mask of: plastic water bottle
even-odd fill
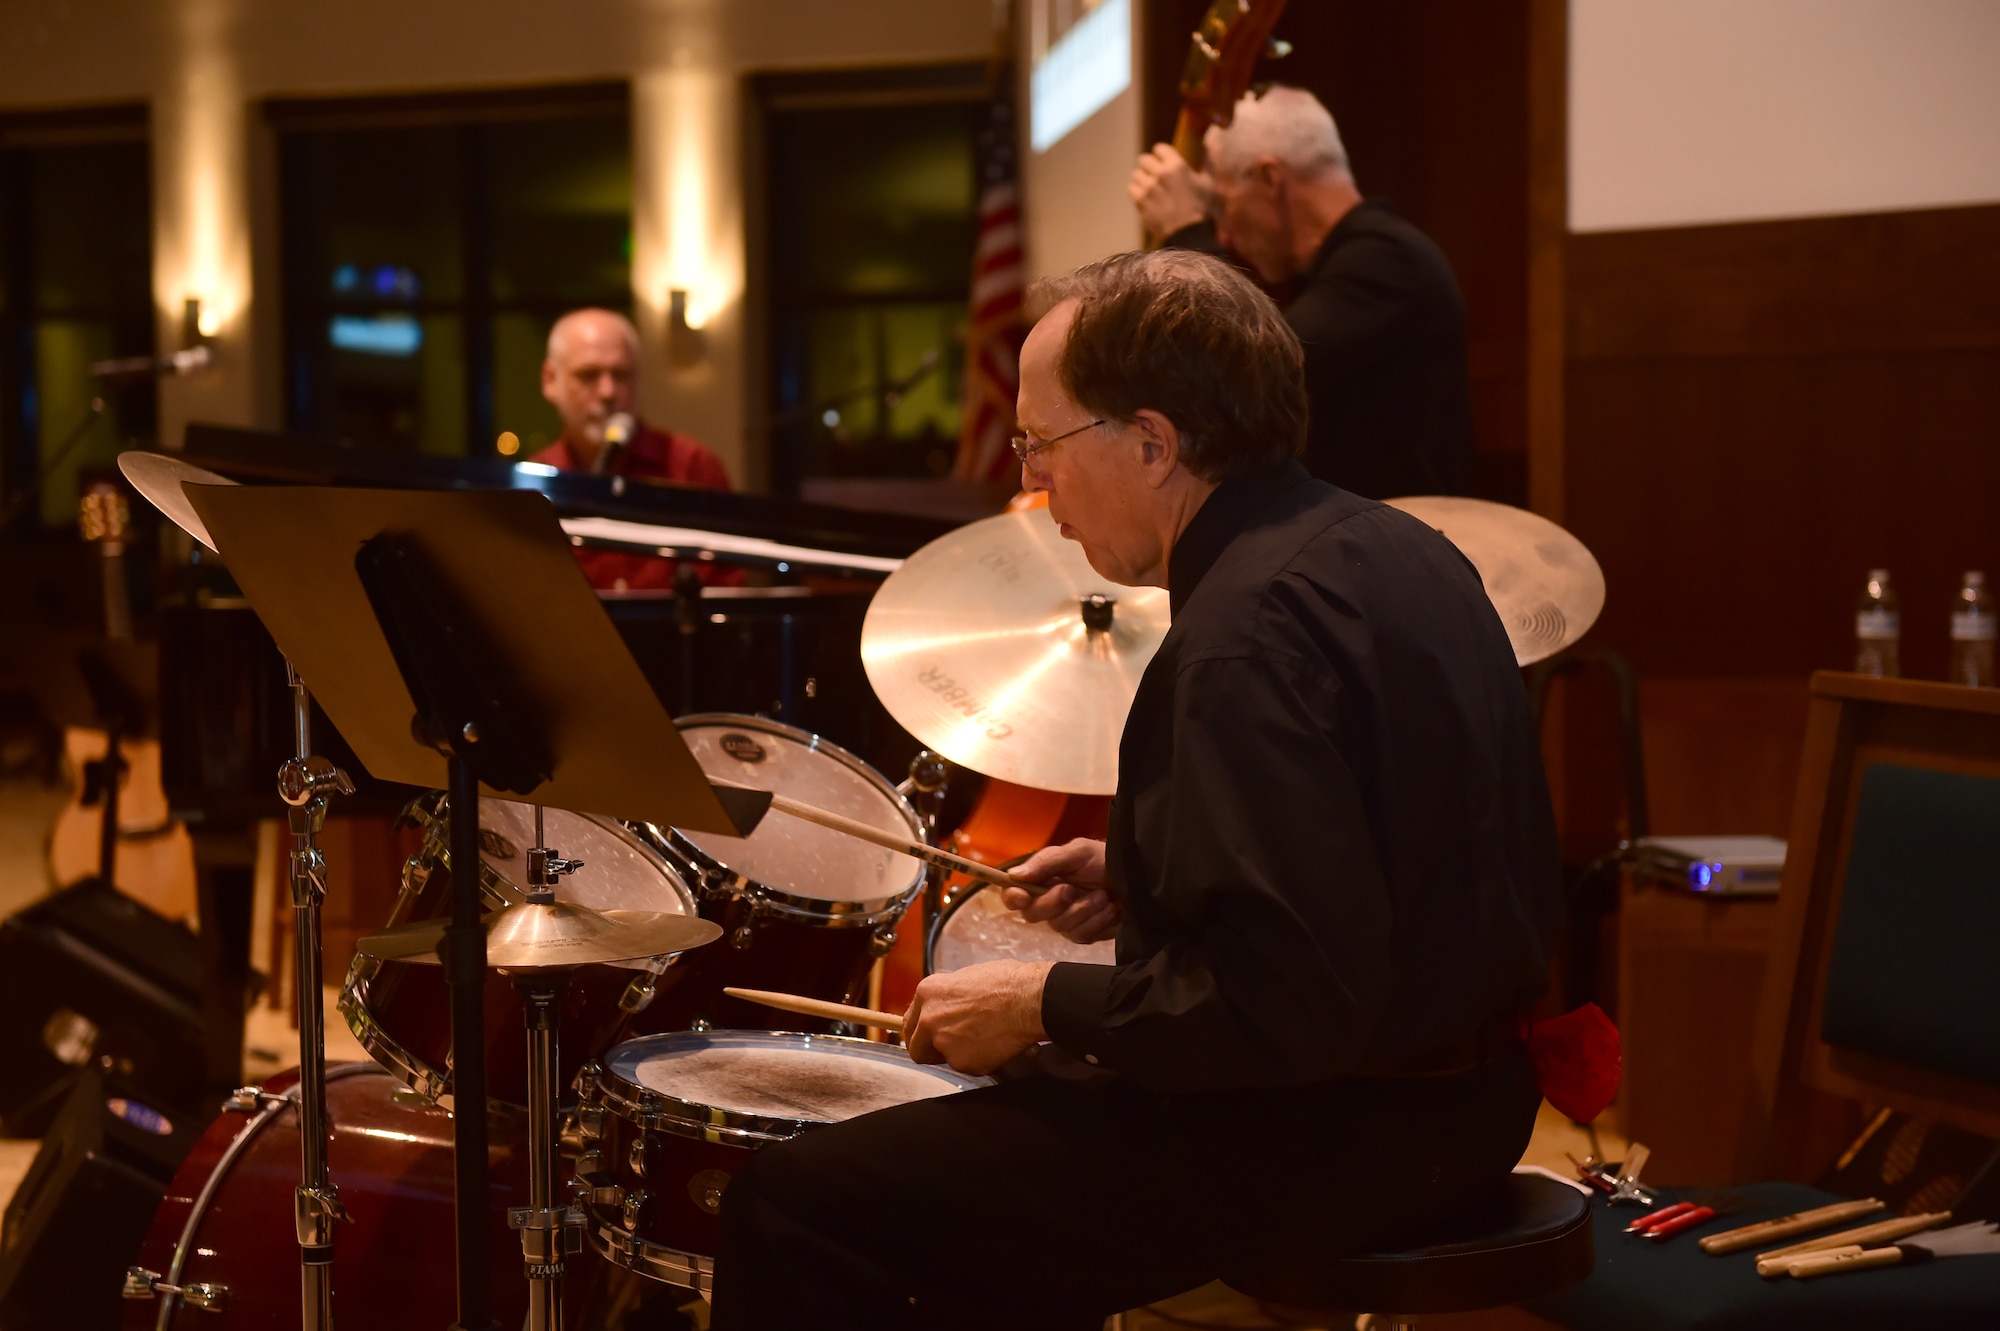
[[[1899,651],[1900,635],[1899,603],[1887,569],[1871,569],[1859,603],[1856,618],[1856,673],[1879,677],[1897,677],[1900,673]]]
[[[1961,588],[1954,601],[1951,622],[1950,682],[1973,687],[1993,687],[1995,683],[1996,618],[1993,598],[1986,588],[1983,571],[1969,571],[1964,574]]]

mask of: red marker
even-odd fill
[[[1629,1234],[1646,1233],[1661,1224],[1697,1208],[1693,1202],[1678,1202],[1637,1218],[1626,1227],[1625,1232]]]
[[[1708,1206],[1698,1206],[1647,1231],[1645,1236],[1652,1241],[1662,1241],[1674,1235],[1699,1226],[1715,1218],[1716,1212]]]

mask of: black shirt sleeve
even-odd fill
[[[1154,881],[1153,901],[1173,922],[1169,938],[1147,959],[1116,966],[1055,965],[1043,993],[1043,1021],[1050,1038],[1066,1051],[1164,1092],[1308,1084],[1353,1071],[1388,998],[1391,909],[1356,775],[1335,744],[1338,683],[1303,655],[1260,652],[1185,662],[1174,680],[1168,779],[1146,782],[1135,807],[1120,812],[1135,821],[1133,842],[1156,864],[1117,868],[1124,882]]]

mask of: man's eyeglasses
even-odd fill
[[[1021,464],[1029,464],[1032,456],[1075,434],[1106,424],[1106,420],[1098,419],[1046,440],[1037,440],[1031,435],[1023,433],[1011,437],[1011,447]]]

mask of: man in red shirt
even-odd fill
[[[567,471],[584,471],[713,490],[730,490],[729,475],[714,453],[694,437],[652,427],[632,419],[638,336],[632,322],[614,311],[591,308],[567,313],[551,327],[541,374],[542,393],[564,422],[561,437],[530,460]],[[675,561],[642,555],[578,548],[577,557],[592,585],[603,591],[673,587]],[[621,443],[607,442],[607,429],[620,417],[627,438]]]

